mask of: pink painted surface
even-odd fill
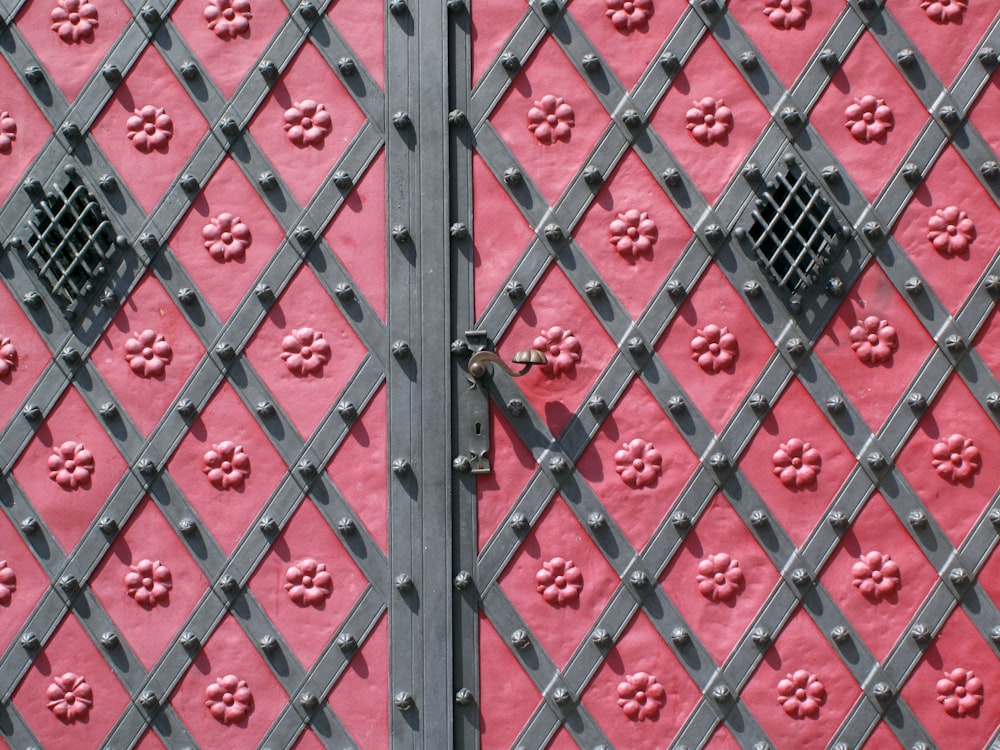
[[[938,579],[935,571],[881,496],[877,493],[871,496],[827,563],[819,579],[880,662],[884,661],[897,641],[904,636],[912,618]],[[888,554],[899,567],[899,586],[894,594],[877,600],[865,596],[853,584],[852,570],[861,557],[872,551]]]
[[[131,15],[127,7],[118,0],[87,0],[97,12],[97,26],[90,29],[90,34],[75,41],[65,41],[53,28],[52,12],[60,6],[57,0],[33,0],[23,6],[16,20],[19,30],[58,87],[70,102],[74,100],[90,77],[96,72],[99,64],[120,35]]]
[[[204,136],[207,124],[198,109],[155,49],[149,46],[115,90],[114,94],[92,125],[90,131],[110,161],[122,176],[141,207],[148,212],[152,210],[162,195],[174,181],[181,168]],[[144,153],[138,150],[127,137],[127,121],[145,106],[161,107],[173,122],[173,133],[165,147]]]
[[[981,515],[1000,484],[1000,463],[997,459],[997,429],[957,375],[952,375],[920,421],[895,462],[905,478],[955,545],[959,546],[973,524]],[[954,434],[961,434],[973,440],[981,456],[981,469],[965,480],[951,481],[938,474],[932,463],[934,445]]]
[[[92,361],[110,386],[121,406],[145,435],[149,435],[167,410],[204,354],[204,348],[169,295],[152,274],[147,274],[140,281],[97,343],[91,355]],[[136,374],[126,360],[128,342],[148,329],[162,335],[172,351],[161,375],[145,377]]]
[[[685,537],[684,542],[659,579],[682,615],[715,660],[720,664],[724,662],[778,582],[779,574],[745,525],[722,495],[716,495]],[[699,591],[697,579],[700,561],[723,552],[737,562],[743,576],[743,586],[728,600],[713,601]]]
[[[514,203],[509,199],[506,192],[478,155],[473,155],[472,166],[474,223],[472,230],[474,243],[473,254],[476,316],[478,320],[492,299],[503,292],[504,281],[525,249],[535,236]]]
[[[367,354],[367,350],[309,267],[305,266],[297,272],[245,347],[246,355],[277,401],[303,436],[310,436],[329,409],[337,403],[338,396]],[[285,339],[291,335],[296,345],[302,343],[293,332],[307,329],[322,335],[332,356],[327,363],[310,372],[293,372],[281,357],[292,350],[285,348]]]
[[[578,2],[571,7],[570,12],[626,89],[632,90],[642,74],[650,65],[658,63],[659,51],[664,41],[671,33],[686,8],[682,3],[676,3],[669,0],[651,0],[645,4],[652,10],[640,25],[626,23],[621,29],[607,16],[609,9],[624,10],[624,3],[602,0],[593,2]]]
[[[3,112],[16,123],[16,137],[0,153],[0,195],[6,197],[17,184],[25,170],[35,157],[37,153],[48,140],[51,133],[51,127],[28,92],[23,86],[17,73],[9,67],[7,61],[0,62],[0,120]],[[5,129],[8,139],[11,134],[9,127]]]
[[[895,224],[894,236],[952,315],[956,313],[979,280],[1000,245],[1000,216],[992,199],[980,184],[978,179],[952,147],[947,147],[917,190]],[[950,205],[966,212],[975,227],[975,237],[964,254],[946,254],[936,250],[929,238],[929,221]]]
[[[0,374],[0,427],[7,424],[19,408],[49,363],[52,354],[5,286],[0,285],[0,309],[3,309],[3,319],[0,323],[0,342],[6,339],[16,352],[13,363],[4,368],[6,374]]]
[[[143,499],[89,579],[91,588],[145,668],[151,669],[174,640],[209,584],[179,537],[153,501],[147,497]],[[160,561],[169,568],[173,582],[168,598],[156,606],[144,607],[128,596],[125,578],[131,567],[143,559]]]
[[[384,614],[378,624],[351,660],[348,666],[330,692],[328,702],[359,747],[389,747],[388,622]]]
[[[477,702],[479,710],[479,729],[482,747],[486,750],[497,750],[513,746],[518,735],[535,708],[541,700],[538,690],[513,654],[504,634],[498,634],[489,620],[480,612],[479,633],[480,697]]]
[[[761,369],[774,353],[774,346],[730,284],[716,267],[712,266],[705,273],[685,301],[654,349],[667,362],[684,391],[716,432],[721,431],[760,374]],[[692,342],[710,325],[726,328],[736,338],[737,356],[730,366],[709,373],[692,356]]]
[[[624,629],[584,692],[582,701],[615,747],[632,748],[669,746],[700,698],[698,689],[644,613],[639,612]],[[665,692],[665,704],[655,719],[632,720],[628,717],[619,703],[620,687],[627,677],[640,672],[655,677]]]
[[[470,33],[472,56],[472,81],[474,86],[491,63],[500,53],[511,31],[529,10],[526,6],[519,3],[477,3],[471,16]]]
[[[350,275],[357,292],[365,297],[380,317],[384,320],[386,308],[386,208],[385,161],[384,152],[380,152],[373,161],[360,179],[323,233],[323,237]]]
[[[1000,72],[994,71],[978,98],[969,109],[969,120],[989,143],[996,143],[1000,137],[1000,89]]]
[[[769,120],[767,112],[715,41],[708,36],[700,42],[683,68],[676,76],[649,121],[668,145],[680,165],[694,181],[697,188],[710,203],[716,200]],[[709,145],[700,144],[686,128],[688,111],[707,96],[721,102],[733,112],[733,127],[726,137]]]
[[[856,464],[854,457],[800,383],[793,380],[763,421],[760,429],[753,437],[738,463],[742,471],[768,505],[769,510],[782,525],[797,546],[803,544]],[[802,486],[786,486],[775,473],[774,454],[793,437],[809,443],[820,453],[821,466],[815,480]]]
[[[477,477],[477,504],[479,549],[484,546],[507,516],[514,501],[520,494],[528,480],[537,469],[537,464],[531,453],[517,435],[510,423],[493,408],[490,417],[491,452],[489,456],[492,472]]]
[[[226,383],[221,386],[191,425],[190,429],[167,463],[167,469],[190,501],[201,519],[226,554],[230,554],[236,544],[270,495],[279,480],[287,472],[287,467],[230,385]],[[214,486],[203,469],[205,453],[226,441],[242,446],[250,461],[250,471],[242,485],[223,490]]]
[[[225,158],[213,174],[169,239],[171,248],[195,283],[202,298],[206,299],[221,320],[226,321],[240,302],[252,289],[255,281],[284,238],[284,234],[246,177],[231,158]],[[212,257],[202,230],[223,214],[228,214],[243,221],[251,234],[241,257],[222,262]]]
[[[334,0],[327,11],[327,15],[378,84],[384,88],[385,65],[384,56],[385,36],[384,31],[385,3],[380,0]]]
[[[367,581],[330,527],[308,496],[295,512],[251,577],[249,585],[254,595],[279,629],[282,636],[303,665],[308,669],[328,643],[367,586]],[[332,580],[332,595],[316,604],[298,604],[291,599],[285,587],[289,567],[309,558],[323,564]]]
[[[754,674],[741,693],[741,697],[750,709],[761,726],[777,747],[792,747],[814,750],[826,747],[837,729],[845,718],[860,694],[858,685],[804,609],[799,608],[765,655]],[[821,683],[825,692],[825,700],[814,717],[793,718],[778,701],[780,682],[800,670],[806,670]]]
[[[209,0],[181,0],[171,10],[171,20],[183,36],[198,60],[226,98],[231,97],[244,77],[252,70],[254,62],[262,52],[287,15],[287,8],[278,0],[250,0],[250,15],[248,31],[240,34],[220,36],[216,30],[211,29],[205,15],[206,10],[211,4]],[[223,7],[231,5],[223,0]]]
[[[643,549],[668,510],[672,506],[698,464],[697,458],[640,380],[636,378],[628,387],[620,400],[578,460],[577,467],[581,475],[592,487],[636,550]],[[639,439],[652,445],[662,459],[660,473],[646,486],[630,487],[617,471],[616,454],[633,439]]]
[[[126,468],[125,461],[74,387],[70,386],[41,425],[15,464],[12,472],[41,518],[48,526],[63,549],[68,552],[74,547],[120,480]],[[48,462],[55,449],[67,442],[82,444],[93,456],[93,470],[88,483],[73,489],[64,489],[51,478]]]
[[[327,466],[327,472],[338,489],[354,510],[365,527],[383,551],[387,550],[387,445],[387,424],[385,391],[383,386],[373,397],[368,406],[353,425]]]
[[[951,747],[956,736],[961,736],[968,747],[985,747],[1000,724],[1000,701],[996,699],[997,687],[1000,682],[1000,663],[991,647],[970,621],[964,611],[958,608],[948,618],[937,636],[927,648],[900,694],[939,747]],[[938,682],[949,672],[957,668],[973,671],[982,682],[984,699],[978,711],[963,717],[949,715],[938,699]]]
[[[564,667],[618,585],[619,579],[561,498],[555,496],[499,578],[498,583],[557,666]],[[576,601],[556,607],[544,599],[537,587],[536,576],[543,563],[557,557],[571,561],[582,572],[583,584]]]
[[[833,76],[829,85],[810,113],[810,121],[868,199],[873,200],[880,193],[891,174],[896,170],[913,141],[926,122],[928,113],[874,39],[865,32]],[[882,142],[875,141],[864,143],[857,141],[846,126],[848,108],[866,96],[873,96],[884,101],[892,112],[894,125]]]
[[[682,253],[691,236],[691,230],[635,152],[629,151],[602,187],[574,232],[574,238],[633,318],[637,320]],[[635,256],[624,256],[612,243],[611,226],[630,210],[646,213],[655,226],[656,238],[650,250]]]
[[[248,129],[286,183],[296,201],[303,205],[308,202],[322,181],[333,171],[333,167],[365,121],[361,112],[347,91],[311,43],[306,42],[272,88],[250,122]],[[298,146],[290,141],[284,127],[286,111],[307,99],[325,105],[327,111],[336,115],[332,120],[332,130],[319,145]]]
[[[226,615],[200,651],[170,697],[172,705],[196,741],[203,747],[218,748],[222,750],[239,750],[257,745],[287,702],[288,697],[259,654],[255,646],[242,630],[232,615]],[[218,679],[231,674],[246,682],[253,695],[253,708],[244,720],[228,724],[214,718],[206,705],[206,689]]]
[[[764,13],[765,8],[780,5],[774,0],[769,3],[762,0],[738,1],[728,2],[727,11],[741,26],[785,85],[791,87],[814,54],[838,17],[844,12],[846,6],[840,3],[817,0],[809,2],[810,12],[800,25],[794,25],[789,28],[776,27],[769,16]],[[796,5],[801,6],[801,0],[797,0]]]
[[[491,116],[490,121],[529,177],[551,205],[556,203],[575,172],[579,169],[609,123],[610,117],[579,76],[554,40],[546,36],[517,75]],[[572,109],[574,125],[565,138],[549,144],[539,140],[529,128],[529,112],[548,96],[560,97]]]
[[[878,431],[893,408],[906,393],[907,388],[934,347],[934,343],[916,317],[877,264],[873,262],[864,270],[817,342],[815,351],[845,394],[874,431]],[[898,347],[887,361],[868,363],[861,361],[852,347],[852,330],[870,316],[886,321],[896,332]]]
[[[6,649],[18,635],[19,630],[48,589],[49,579],[23,541],[23,534],[5,517],[0,522],[0,561],[7,564],[0,567],[10,569],[0,577],[6,594],[0,597],[0,620],[3,624],[0,628],[0,648]]]
[[[13,693],[12,702],[40,741],[43,747],[98,747],[128,704],[128,695],[74,615],[69,613],[57,627],[53,635],[34,658],[26,674]],[[90,687],[92,695],[92,704],[86,718],[70,722],[59,718],[47,706],[49,699],[46,693],[56,677],[62,677],[66,672],[82,676]]]
[[[558,436],[565,428],[574,412],[614,352],[615,347],[600,324],[568,281],[560,269],[552,265],[520,308],[517,315],[496,348],[507,362],[520,350],[535,347],[535,341],[543,331],[548,331],[557,326],[572,332],[580,345],[580,360],[561,374],[550,376],[536,367],[518,382],[526,396],[547,422],[554,436]]]

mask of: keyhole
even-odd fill
[[[482,424],[478,422],[475,425],[475,433],[477,436],[481,435],[482,431]]]

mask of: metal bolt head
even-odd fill
[[[714,245],[721,243],[725,239],[725,234],[722,228],[717,224],[713,223],[706,226],[704,230],[705,237]]]
[[[752,51],[746,51],[740,54],[740,64],[743,69],[747,71],[752,71],[757,69],[759,65],[757,55]]]
[[[880,472],[884,470],[887,466],[887,461],[884,455],[878,451],[874,451],[865,458],[868,465],[873,471]]]
[[[683,298],[686,294],[686,290],[683,284],[678,280],[669,280],[665,288],[670,297],[676,300]]]
[[[505,52],[501,57],[501,65],[509,72],[517,70],[520,64],[517,56],[510,52]]]
[[[644,571],[638,570],[632,572],[629,578],[629,581],[632,586],[636,588],[645,588],[650,584],[650,580],[648,576]]]
[[[670,412],[675,415],[683,413],[686,409],[686,404],[682,396],[676,395],[668,398],[667,403],[667,407]]]
[[[411,469],[411,464],[406,458],[397,458],[392,461],[391,468],[394,474],[398,477],[404,476],[410,473]]]
[[[931,638],[931,630],[924,624],[918,623],[910,630],[910,635],[913,640],[919,644],[923,645],[929,642]]]
[[[27,650],[32,651],[36,649],[40,646],[40,642],[37,636],[32,632],[28,631],[23,634],[20,640],[22,647]]]
[[[228,594],[234,594],[240,587],[238,580],[234,576],[227,574],[220,579],[219,584],[221,589]]]
[[[525,295],[525,290],[522,284],[517,281],[510,281],[505,288],[505,292],[510,299],[516,301],[522,299]]]
[[[540,0],[539,7],[545,15],[553,15],[559,10],[559,6],[556,0]]]
[[[589,185],[598,185],[602,180],[602,176],[600,170],[596,167],[591,165],[586,167],[583,172],[583,180]]]
[[[455,577],[453,582],[456,589],[461,591],[469,588],[473,582],[472,576],[470,572],[462,570]]]
[[[757,298],[762,294],[763,290],[761,284],[755,280],[749,280],[743,284],[743,290],[747,297],[752,298]]]
[[[452,462],[452,467],[456,472],[463,473],[468,473],[471,469],[471,460],[466,456],[456,456]]]
[[[356,640],[352,634],[348,632],[343,632],[337,637],[336,642],[337,647],[344,653],[351,654],[357,649],[358,645]]]
[[[595,395],[588,400],[588,408],[591,413],[595,415],[600,415],[606,412],[607,408],[607,404],[604,398],[598,395]]]
[[[455,222],[450,227],[449,232],[451,237],[458,240],[463,240],[469,237],[469,232],[468,225],[463,222]]]
[[[74,365],[80,362],[81,356],[79,352],[73,346],[67,346],[62,350],[61,355],[62,360],[70,365]]]
[[[184,631],[181,635],[179,641],[182,646],[183,647],[188,650],[193,650],[198,648],[200,644],[199,638],[191,631]]]
[[[669,73],[677,70],[680,64],[679,58],[673,52],[667,51],[661,55],[659,62],[662,68]]]
[[[158,699],[156,695],[153,691],[144,691],[139,698],[139,702],[142,707],[148,710],[151,710],[157,707],[158,703]]]
[[[947,124],[953,126],[957,124],[961,120],[961,116],[957,108],[951,105],[945,105],[939,108],[938,113],[941,120]]]
[[[666,185],[671,187],[675,187],[681,183],[681,175],[679,170],[675,168],[666,168],[662,174],[662,177]]]
[[[991,524],[998,533],[1000,533],[1000,510],[994,509],[989,512],[988,517]]]
[[[594,644],[601,648],[605,648],[610,645],[612,639],[610,634],[605,628],[599,628],[594,630],[591,637]]]
[[[23,532],[30,535],[38,531],[39,527],[39,522],[32,516],[28,516],[21,521],[20,526]]]
[[[353,180],[348,172],[341,170],[337,170],[333,176],[333,181],[336,187],[341,190],[345,190],[351,187]]]
[[[991,181],[1000,177],[1000,164],[994,160],[987,160],[980,166],[979,171],[984,178]]]
[[[408,228],[404,225],[399,224],[392,227],[391,234],[394,240],[398,245],[402,245],[408,243],[411,237]]]
[[[258,642],[261,649],[267,654],[272,654],[277,650],[279,645],[274,635],[266,634]]]
[[[99,410],[102,417],[106,420],[111,420],[118,416],[118,406],[113,402],[106,402],[101,405]]]
[[[117,83],[121,78],[121,72],[118,66],[113,64],[108,64],[102,70],[102,76],[110,83]]]
[[[507,410],[510,415],[514,417],[518,417],[523,416],[526,410],[524,402],[519,399],[510,399],[506,405]]]
[[[265,59],[258,65],[258,70],[263,77],[268,81],[274,81],[278,76],[279,72],[276,64],[271,59]]]
[[[265,516],[260,520],[259,525],[260,528],[265,534],[270,535],[276,534],[279,528],[278,522],[272,516]]]
[[[562,687],[554,689],[552,696],[553,700],[560,706],[564,706],[570,703],[572,699],[572,697],[568,690]]]
[[[313,232],[308,226],[298,226],[294,233],[296,240],[303,245],[310,245],[316,237]]]
[[[43,80],[44,76],[43,72],[39,66],[32,65],[25,68],[23,72],[26,80],[32,84],[38,84]]]
[[[905,48],[896,53],[896,58],[901,67],[908,69],[912,68],[916,65],[917,60],[915,51],[909,48]]]
[[[846,643],[850,638],[850,632],[847,627],[841,625],[832,629],[830,636],[835,643],[842,645]]]
[[[394,696],[394,706],[401,712],[407,712],[413,709],[415,705],[414,698],[409,692],[401,691]]]
[[[30,291],[23,295],[22,300],[26,306],[32,309],[39,309],[43,303],[41,296],[37,292]]]
[[[98,526],[104,535],[112,536],[116,534],[119,528],[116,520],[109,516],[105,516],[100,519]]]
[[[549,470],[558,475],[565,474],[569,469],[569,463],[563,456],[555,456],[550,458],[548,464]]]
[[[991,69],[997,65],[998,59],[998,53],[994,48],[988,46],[981,48],[977,55],[977,57],[982,65],[987,69]]]
[[[630,129],[637,129],[642,123],[642,116],[637,110],[629,109],[623,113],[622,118],[623,123]]]
[[[184,287],[177,292],[177,298],[183,305],[188,306],[192,305],[196,301],[197,297],[194,291],[190,288]]]
[[[764,628],[759,626],[752,629],[751,634],[751,639],[756,646],[760,648],[767,647],[771,642],[771,634]]]
[[[949,572],[949,579],[954,586],[961,589],[967,587],[971,581],[969,574],[964,568],[956,567]]]
[[[508,186],[513,187],[519,186],[523,180],[523,174],[519,169],[512,167],[505,170],[503,177],[504,181]]]
[[[526,530],[529,525],[529,520],[525,514],[517,512],[510,515],[509,523],[512,529],[516,532],[520,533]]]
[[[587,523],[592,530],[597,531],[606,528],[606,518],[602,513],[594,512],[588,515]]]
[[[79,588],[79,583],[76,577],[71,574],[65,574],[59,580],[59,587],[66,593],[71,593]]]
[[[827,410],[834,415],[843,413],[846,407],[846,404],[843,398],[839,396],[832,396],[826,400],[826,404]]]
[[[302,707],[308,711],[314,710],[319,704],[319,700],[317,696],[310,691],[303,691],[299,697],[299,702]]]
[[[591,280],[585,283],[584,291],[589,298],[593,300],[602,297],[604,293],[603,285],[598,280]]]
[[[100,642],[104,648],[110,650],[116,648],[119,642],[119,639],[116,633],[112,631],[106,631],[100,637]]]
[[[448,119],[450,125],[454,127],[464,127],[468,121],[465,112],[459,109],[454,109],[449,112]]]
[[[726,703],[732,696],[731,690],[725,685],[717,685],[712,691],[712,698],[719,703]]]
[[[514,630],[510,638],[511,642],[517,649],[522,650],[526,649],[531,643],[530,637],[527,632],[522,629]]]
[[[863,226],[862,230],[865,236],[872,240],[877,240],[883,236],[883,230],[879,222],[873,221],[868,221]]]
[[[690,528],[692,523],[691,518],[685,511],[676,511],[671,517],[671,525],[680,532],[684,532]]]
[[[832,68],[838,64],[838,57],[835,51],[829,48],[825,48],[820,51],[818,58],[821,64],[828,69]]]
[[[472,691],[466,688],[460,688],[455,694],[455,702],[459,705],[465,706],[469,705],[473,702],[474,698]]]
[[[304,478],[309,479],[315,477],[317,474],[317,468],[314,462],[309,459],[302,459],[298,464],[297,468],[300,475]]]
[[[811,581],[811,574],[805,569],[800,567],[793,570],[791,577],[794,584],[800,587],[807,586]]]
[[[672,642],[679,647],[686,645],[690,642],[690,635],[688,631],[681,627],[676,627],[671,632],[670,637]]]
[[[198,77],[199,71],[197,65],[192,61],[186,61],[181,66],[181,73],[183,78],[190,81]]]
[[[948,350],[953,353],[962,352],[965,348],[965,342],[962,336],[955,334],[950,334],[945,341],[945,345]]]
[[[354,299],[355,295],[353,288],[350,284],[342,282],[335,286],[334,292],[338,299],[343,303],[349,302]]]
[[[337,521],[337,529],[340,534],[344,536],[351,536],[355,534],[357,530],[355,522],[350,517],[343,517]]]
[[[882,701],[888,700],[892,696],[893,692],[892,688],[887,683],[880,681],[873,686],[872,691],[874,696],[878,699]]]
[[[581,64],[585,71],[589,73],[595,73],[600,67],[600,61],[596,54],[585,54],[581,61]]]
[[[922,393],[916,392],[911,392],[907,398],[907,403],[910,408],[915,411],[923,411],[927,406],[926,398]]]
[[[398,17],[403,15],[407,12],[408,8],[406,0],[390,0],[389,9],[392,15]]]
[[[260,417],[266,419],[273,417],[275,413],[275,406],[269,401],[261,401],[256,404],[255,410]]]
[[[156,473],[156,466],[154,462],[148,458],[144,458],[139,461],[136,466],[141,475],[147,478],[147,479]]]
[[[191,518],[183,518],[179,524],[179,531],[186,536],[192,536],[197,530],[197,524],[195,520]]]
[[[751,513],[749,518],[751,525],[757,528],[761,528],[768,524],[769,519],[766,513],[761,510],[756,510]]]
[[[750,407],[754,412],[761,413],[766,412],[769,407],[769,403],[767,397],[760,393],[755,393],[750,396],[748,403]]]
[[[786,351],[791,355],[795,357],[800,357],[806,353],[806,347],[801,338],[793,337],[786,342]]]
[[[839,168],[833,165],[824,166],[821,172],[823,179],[830,184],[838,184],[841,180]]]
[[[392,344],[392,354],[398,361],[409,357],[411,353],[411,349],[407,341],[399,340]]]
[[[715,471],[725,471],[730,465],[730,461],[728,456],[721,452],[715,452],[709,458],[709,464]]]
[[[398,111],[392,115],[392,123],[395,129],[400,131],[409,129],[412,125],[412,121],[410,117],[406,112]]]
[[[639,356],[646,352],[646,345],[641,337],[636,336],[629,339],[626,346],[629,352],[634,356]]]
[[[81,133],[79,126],[75,123],[71,122],[66,122],[61,129],[62,135],[69,141],[75,141],[80,137]]]
[[[994,626],[990,631],[990,639],[996,644],[1000,644],[1000,626]]]
[[[545,238],[551,242],[559,242],[564,239],[564,233],[561,227],[554,223],[549,223],[543,230]]]
[[[277,179],[273,173],[269,171],[264,171],[258,177],[258,183],[264,191],[271,191],[277,188],[278,184]]]
[[[230,361],[235,358],[236,352],[233,346],[227,342],[222,342],[215,347],[215,352],[223,361]]]
[[[847,515],[840,511],[834,511],[828,515],[828,522],[835,530],[840,531],[845,530],[849,523],[849,519]]]

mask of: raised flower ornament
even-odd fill
[[[945,24],[952,23],[961,24],[968,5],[967,0],[923,0],[920,7],[925,10],[928,17],[939,24]]]
[[[534,106],[530,108],[527,116],[528,128],[539,142],[546,145],[551,145],[557,142],[569,142],[571,135],[571,130],[575,125],[575,118],[573,108],[562,98],[549,94],[534,102]]]
[[[172,349],[165,339],[164,335],[151,329],[147,329],[129,338],[125,344],[125,358],[132,372],[141,377],[159,377],[164,374],[166,366],[172,359]]]
[[[871,95],[866,95],[854,100],[845,110],[846,121],[845,125],[850,131],[853,138],[861,143],[884,143],[888,132],[894,128],[894,119],[892,111],[886,104],[884,100]]]
[[[239,490],[243,488],[245,479],[250,473],[250,461],[242,446],[230,441],[224,441],[219,444],[213,445],[212,450],[205,452],[203,459],[203,471],[213,486],[221,490],[235,489]]]
[[[581,360],[581,347],[580,343],[571,330],[558,326],[553,326],[547,329],[542,329],[539,336],[534,339],[533,348],[541,350],[547,356],[547,363],[538,367],[544,374],[551,378],[558,377],[564,374],[570,376],[574,374],[577,362]]]
[[[817,718],[819,714],[819,710],[826,700],[826,692],[824,686],[815,675],[805,670],[797,670],[793,673],[788,674],[778,684],[778,702],[787,715],[794,719]]]
[[[851,347],[860,361],[870,365],[889,363],[898,346],[898,339],[896,329],[885,320],[880,319],[876,316],[867,316],[864,320],[860,320],[850,331]]]
[[[93,694],[91,688],[82,675],[71,672],[67,672],[61,675],[53,677],[53,681],[46,690],[47,706],[61,721],[68,724],[86,720],[93,704]]]
[[[803,29],[812,11],[811,0],[765,0],[763,12],[768,18],[769,23],[774,27],[781,30],[796,29]]]
[[[238,261],[244,261],[246,249],[252,245],[252,238],[249,228],[240,217],[228,212],[224,212],[213,218],[202,229],[202,236],[205,247],[213,259],[219,262]]]
[[[820,453],[809,443],[797,438],[793,438],[779,445],[779,450],[775,452],[772,458],[773,466],[773,472],[785,486],[793,489],[804,488],[814,483],[821,468],[821,460]]]
[[[981,470],[982,460],[980,452],[971,439],[967,438],[961,434],[956,433],[937,441],[932,450],[932,465],[939,476],[948,481],[955,483],[970,480]]]
[[[169,569],[159,561],[144,559],[132,565],[124,580],[128,595],[145,608],[151,608],[159,604],[166,605],[169,600],[169,593],[172,588],[172,577]]]
[[[738,562],[725,553],[719,553],[708,556],[700,561],[697,567],[697,581],[699,592],[704,596],[712,601],[725,603],[733,600],[744,589],[744,577]]]
[[[253,708],[253,695],[246,681],[230,674],[219,678],[207,687],[205,695],[205,704],[214,718],[226,725],[241,722],[248,717]]]
[[[706,146],[719,142],[724,144],[728,134],[734,128],[734,120],[732,111],[726,106],[721,98],[705,97],[699,100],[694,101],[694,106],[686,112],[686,128],[697,142]]]
[[[652,443],[637,438],[623,444],[622,449],[616,452],[615,456],[616,470],[625,484],[635,489],[655,486],[662,469],[662,456]]]
[[[93,39],[94,31],[99,25],[97,7],[91,3],[79,0],[58,0],[57,6],[51,11],[50,18],[52,24],[51,28],[63,42],[74,44]]]
[[[731,368],[738,357],[738,343],[735,335],[730,332],[727,327],[710,324],[696,330],[696,335],[690,342],[691,357],[705,372],[714,373]]]
[[[154,150],[165,151],[173,134],[173,121],[165,112],[164,108],[151,105],[146,105],[134,110],[134,114],[126,120],[127,136],[132,142],[136,149],[144,153],[149,153]]]
[[[284,112],[284,130],[289,141],[301,148],[308,146],[321,147],[326,137],[332,130],[332,119],[325,105],[309,98],[300,102],[296,102]]]
[[[322,333],[307,327],[299,329],[293,329],[291,334],[284,337],[282,344],[283,351],[281,357],[289,371],[298,376],[314,375],[318,376],[322,374],[324,365],[331,359],[331,348]]]
[[[13,593],[17,587],[17,580],[14,570],[8,564],[6,560],[0,560],[0,605],[5,606],[9,605]]]
[[[327,571],[325,563],[320,563],[311,558],[306,558],[290,566],[286,572],[284,588],[292,602],[301,607],[308,606],[320,606],[332,595],[333,579]]]
[[[17,351],[10,338],[0,336],[0,378],[5,378],[17,367]]]
[[[571,560],[556,557],[543,563],[543,567],[537,572],[535,578],[537,590],[546,602],[555,606],[561,606],[578,602],[579,594],[583,587],[583,578],[581,572]]]
[[[655,676],[644,672],[639,672],[632,675],[625,675],[625,679],[617,685],[618,703],[626,717],[633,721],[654,720],[659,718],[660,709],[665,705],[667,697],[665,689],[657,680]]]
[[[17,136],[17,126],[15,121],[8,111],[0,111],[0,155],[7,155],[11,153],[13,144]]]
[[[973,671],[962,668],[956,668],[944,673],[944,678],[938,681],[936,686],[937,700],[948,714],[955,717],[977,716],[984,699],[984,686],[982,680],[975,675]]]
[[[658,231],[655,223],[646,212],[635,209],[630,209],[623,213],[619,213],[616,219],[609,224],[609,242],[621,256],[631,261],[641,256],[650,254],[658,237]]]
[[[48,459],[49,477],[65,490],[75,490],[79,488],[89,488],[95,467],[94,458],[90,451],[85,448],[83,444],[72,441],[67,441],[53,448],[53,452]]]
[[[946,257],[967,255],[971,245],[977,236],[976,227],[965,211],[960,209],[956,206],[949,206],[942,209],[938,209],[928,221],[928,238],[936,251]]]
[[[854,563],[852,569],[853,585],[867,598],[874,602],[878,602],[893,596],[900,586],[900,570],[896,562],[892,560],[890,555],[873,550],[861,556],[858,562]]]
[[[648,21],[654,11],[652,0],[606,0],[606,14],[615,28],[621,32],[628,33],[634,30],[644,31],[648,29]]]
[[[203,14],[208,24],[208,28],[214,32],[218,38],[228,41],[238,36],[243,37],[249,36],[250,28],[249,20],[252,18],[250,0],[210,0],[205,8]]]

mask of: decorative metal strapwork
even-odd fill
[[[109,262],[116,251],[114,231],[100,206],[84,186],[71,180],[62,185],[56,185],[38,202],[34,218],[28,222],[29,235],[26,254],[35,264],[38,275],[57,302],[71,317],[82,311],[82,300],[91,295],[95,287],[107,273]]]
[[[753,221],[749,233],[758,262],[773,282],[789,292],[798,292],[810,286],[819,278],[823,268],[837,256],[842,248],[843,232],[831,207],[816,184],[795,164],[776,174],[756,202],[752,215]]]

